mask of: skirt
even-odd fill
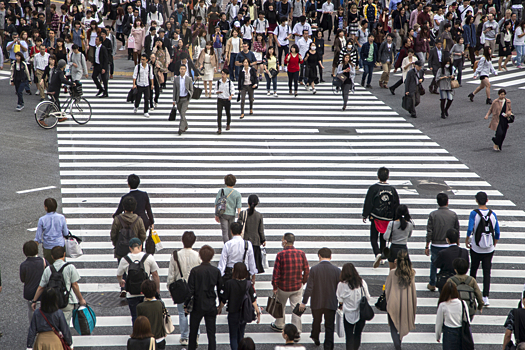
[[[202,77],[202,80],[205,81],[212,81],[214,77],[214,71],[213,67],[211,63],[204,63],[204,73]]]
[[[501,42],[499,45],[499,57],[504,57],[511,56],[512,54],[512,47],[510,42],[504,42],[503,46]]]
[[[269,24],[268,29],[268,34],[273,34],[275,29],[277,26],[277,24]]]
[[[33,348],[35,350],[64,350],[61,342],[57,335],[52,331],[47,331],[49,332],[38,333]]]
[[[408,252],[407,245],[393,244],[391,244],[390,249],[390,254],[388,258],[388,261],[392,263],[394,263],[395,259],[397,259],[398,252],[402,250],[404,250]]]
[[[261,274],[265,272],[262,261],[262,257],[261,248],[262,247],[253,245],[254,257],[256,267],[258,271],[258,274]]]

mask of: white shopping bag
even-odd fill
[[[80,245],[81,239],[69,233],[69,235],[65,237],[65,243],[66,257],[75,258],[77,258],[83,255],[82,249],[81,249]]]
[[[336,332],[339,338],[341,338],[345,337],[344,324],[344,314],[342,310],[338,309],[336,312]]]

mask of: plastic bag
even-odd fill
[[[79,237],[73,236],[69,231],[69,235],[65,237],[65,243],[66,257],[75,258],[77,258],[83,255],[82,248],[81,250],[80,244],[82,241]]]

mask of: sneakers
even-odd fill
[[[150,107],[149,109],[150,111],[154,111],[156,109],[154,107]]]
[[[149,113],[144,113],[144,117],[149,118],[150,117]]]
[[[139,108],[134,108],[134,113],[137,113],[138,109]]]
[[[273,96],[277,98],[278,96],[277,92],[274,92]]]
[[[489,298],[487,297],[482,297],[482,299],[484,303],[484,305],[485,307],[490,305]]]
[[[125,50],[126,49],[123,45],[119,50],[120,51]]]
[[[278,332],[282,332],[282,328],[277,327],[273,321],[270,325],[271,329],[274,331]]]
[[[16,110],[16,111],[20,111],[19,112],[23,109],[23,106],[19,105],[17,105]]]
[[[317,92],[317,90],[315,88],[312,90],[313,94],[316,94]]]
[[[377,254],[373,265],[373,268],[377,268],[379,265],[381,261],[381,254]]]
[[[436,287],[431,285],[432,284],[427,284],[427,288],[429,291],[434,292],[436,289]]]
[[[309,90],[309,86],[306,84],[304,84],[304,86],[307,92]],[[311,87],[310,88],[311,90]]]
[[[184,346],[188,346],[188,339],[182,339],[182,337],[179,341],[180,344]]]
[[[155,103],[154,106],[156,109],[158,107],[158,103]]]
[[[382,259],[380,263],[382,265],[384,265],[387,261],[387,259]]]
[[[267,93],[267,96],[271,96],[271,94],[269,90]]]

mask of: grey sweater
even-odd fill
[[[400,221],[390,221],[384,235],[384,239],[388,242],[392,234],[392,244],[405,245],[407,244],[408,238],[412,236],[412,233],[415,226],[411,221],[408,221],[405,230],[401,230],[400,225]]]
[[[435,245],[446,245],[446,233],[448,229],[453,228],[459,232],[460,227],[458,217],[456,213],[448,208],[449,207],[443,206],[445,207],[439,207],[439,209],[433,211],[429,214],[429,218],[427,224],[427,230],[426,243],[431,243]]]

